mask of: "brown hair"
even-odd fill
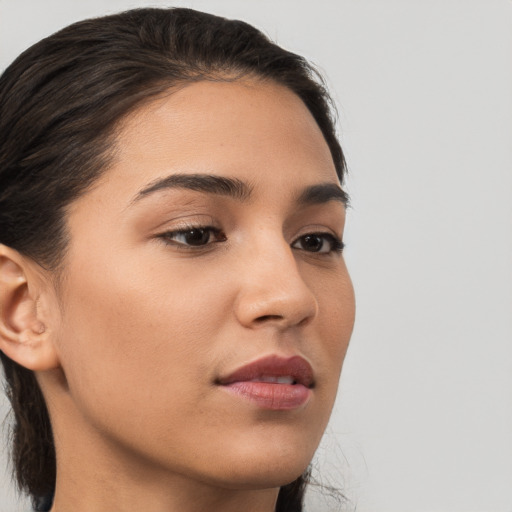
[[[0,242],[17,250],[50,270],[58,271],[67,243],[65,224],[65,208],[88,188],[107,167],[117,123],[141,103],[175,86],[201,80],[232,80],[249,75],[284,85],[299,96],[316,120],[330,149],[338,177],[342,182],[345,172],[345,160],[335,132],[332,104],[319,75],[305,59],[277,46],[258,30],[242,21],[230,20],[185,8],[164,9],[144,8],[76,23],[39,42],[20,55],[0,78]],[[5,374],[6,392],[13,407],[12,454],[18,487],[32,497],[35,506],[41,498],[51,496],[55,489],[56,463],[50,420],[43,396],[32,372],[18,365],[0,352]],[[281,512],[301,511],[306,479],[305,475],[281,488],[276,511]]]

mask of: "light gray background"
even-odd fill
[[[307,56],[326,73],[340,110],[340,134],[350,167],[348,189],[354,199],[348,226],[346,256],[357,291],[358,319],[344,369],[338,402],[317,460],[325,481],[341,486],[351,501],[345,509],[360,512],[512,512],[512,26],[511,0],[208,0],[173,2],[253,23],[286,47]],[[171,5],[167,2],[126,0],[0,0],[0,70],[28,45],[75,20],[142,5]],[[14,500],[7,476],[0,490],[1,512],[26,510],[26,504]],[[309,510],[325,512],[324,504],[316,497]],[[2,417],[8,411],[4,401],[0,409]]]

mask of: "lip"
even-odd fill
[[[219,379],[217,384],[226,390],[264,409],[279,410],[286,410],[295,409],[302,406],[309,401],[314,383],[314,375],[311,365],[303,358],[299,356],[284,358],[276,355],[272,355],[257,360],[239,368],[227,376]],[[287,383],[287,378],[293,381]]]

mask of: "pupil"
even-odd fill
[[[185,236],[186,240],[189,245],[203,245],[207,243],[209,239],[209,234],[208,230],[202,229],[192,229],[187,232]]]
[[[308,235],[304,237],[304,245],[307,250],[314,252],[318,252],[322,247],[322,245],[323,241],[321,237],[313,235]]]

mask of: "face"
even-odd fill
[[[293,480],[306,468],[319,442],[330,415],[354,318],[353,292],[341,250],[345,211],[330,151],[316,123],[298,97],[281,86],[250,81],[230,83],[203,82],[190,85],[140,108],[125,121],[119,132],[115,161],[93,188],[72,204],[67,217],[70,239],[58,298],[61,312],[54,338],[71,406],[79,412],[84,430],[155,468],[228,487],[277,486]]]

